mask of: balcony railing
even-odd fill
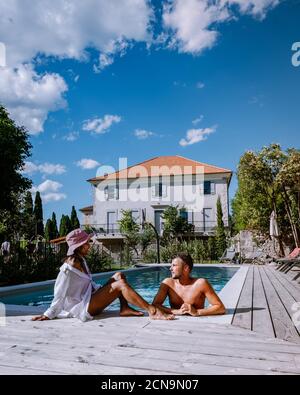
[[[96,234],[117,235],[121,234],[120,230],[120,226],[117,222],[112,224],[97,224],[83,225],[81,229],[89,228]],[[215,230],[217,226],[217,221],[189,221],[189,224],[193,225],[193,232],[196,234],[214,234]],[[229,224],[225,223],[225,228]],[[164,227],[162,222],[161,229]],[[141,227],[140,223],[137,224]]]

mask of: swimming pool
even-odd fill
[[[151,303],[159,288],[160,283],[167,277],[170,277],[170,272],[168,267],[152,267],[146,268],[129,270],[124,272],[130,285],[148,302]],[[1,295],[1,287],[0,290],[0,302],[7,305],[40,306],[49,307],[53,298],[53,292],[54,284],[34,287],[34,283],[32,287],[24,288],[16,291],[8,292]],[[193,272],[193,277],[202,277],[206,279],[210,282],[218,294],[239,269],[232,267],[194,267]],[[112,273],[102,274],[94,275],[95,282],[102,285],[111,277]],[[109,306],[108,310],[117,310],[120,302],[116,301]],[[168,307],[168,301],[164,304]]]

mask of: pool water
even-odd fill
[[[159,288],[160,284],[165,278],[170,277],[170,272],[168,267],[155,267],[126,273],[126,276],[129,283],[147,302],[151,303],[153,300]],[[24,291],[2,297],[0,295],[0,301],[5,304],[23,305],[32,306],[45,306],[45,309],[50,306],[53,296],[53,286],[49,286],[49,287],[35,291]],[[194,267],[192,276],[204,278],[210,282],[216,292],[219,293],[226,284],[233,276],[239,268],[201,267]],[[95,282],[102,285],[107,282],[111,275],[112,274],[94,278]],[[109,310],[117,310],[119,307],[118,299],[107,308]],[[164,305],[169,306],[167,299]]]

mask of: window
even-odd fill
[[[181,210],[180,213],[181,218],[186,219],[184,220],[188,221],[188,212],[185,210]]]
[[[215,194],[215,183],[210,181],[204,181],[204,195],[208,195]]]
[[[138,223],[140,218],[139,210],[133,210],[131,211],[132,219],[137,223]]]
[[[119,192],[118,188],[113,185],[108,185],[110,186],[106,186],[104,190],[105,198],[105,200],[109,200],[118,199],[119,197]]]
[[[167,195],[167,186],[162,183],[156,183],[152,188],[152,193],[153,197],[166,197]]]
[[[211,181],[204,181],[204,194],[207,195],[211,194]]]

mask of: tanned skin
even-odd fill
[[[120,302],[120,315],[124,317],[133,316],[141,316],[143,313],[133,309],[127,304],[130,303],[148,312],[150,320],[170,320],[174,319],[174,315],[160,308],[148,303],[137,293],[130,286],[127,282],[125,275],[122,273],[118,272],[101,288],[97,290],[94,294],[92,294],[88,309],[89,314],[96,316],[98,315],[115,300],[119,298]],[[88,242],[81,246],[78,250],[79,255],[83,257],[87,255],[90,247]],[[87,272],[85,268],[79,261],[74,261],[69,263],[77,269],[83,272]],[[45,321],[50,319],[44,315],[43,315],[32,318],[33,321]]]
[[[159,290],[153,301],[153,305],[168,313],[175,315],[188,315],[196,317],[198,316],[221,315],[226,313],[225,307],[220,299],[208,281],[202,278],[192,278],[190,268],[182,259],[177,257],[172,262],[170,270],[172,277],[166,279],[162,282]],[[171,308],[164,307],[163,303],[168,296],[169,298]],[[210,305],[208,308],[204,308],[205,301],[206,297]]]

